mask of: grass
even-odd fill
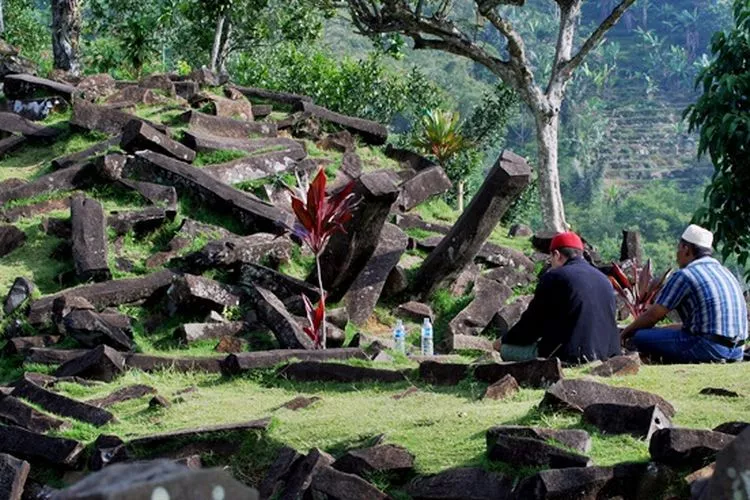
[[[243,151],[233,150],[219,150],[221,151],[203,152],[199,152],[196,156],[193,165],[199,167],[208,165],[226,163],[241,158],[247,157],[248,153]]]

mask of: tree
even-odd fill
[[[79,41],[82,23],[79,0],[51,0],[52,24],[52,42],[55,68],[68,72],[74,75],[80,74],[81,68],[79,60]]]
[[[736,0],[734,4],[734,27],[729,33],[719,32],[714,35],[711,46],[713,61],[700,72],[697,82],[703,89],[703,95],[686,111],[691,131],[700,128],[699,155],[709,154],[714,166],[714,175],[704,195],[708,206],[696,213],[695,220],[704,224],[714,230],[724,259],[735,253],[740,264],[746,266],[750,252],[750,233],[747,222],[750,218],[750,114],[750,36],[750,4],[745,0]]]
[[[615,25],[635,0],[620,0],[606,17],[589,35],[575,52],[574,46],[583,0],[556,0],[559,16],[559,26],[553,62],[545,87],[537,82],[524,41],[499,6],[523,7],[525,0],[473,0],[478,15],[490,22],[490,29],[505,43],[501,48],[487,47],[477,42],[473,28],[466,29],[466,20],[451,18],[454,2],[429,0],[346,0],[353,23],[361,33],[376,38],[385,35],[405,35],[413,40],[415,49],[432,49],[444,51],[468,58],[485,67],[517,92],[534,116],[538,151],[538,187],[544,230],[548,232],[559,232],[566,229],[566,224],[558,171],[558,138],[559,116],[566,88],[574,73],[591,51],[601,43],[607,31]]]

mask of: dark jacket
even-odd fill
[[[600,359],[606,359],[620,353],[620,340],[615,317],[616,307],[613,287],[603,273],[580,258],[569,259],[564,266],[548,271],[541,277],[530,305],[519,321],[503,338],[503,343],[510,345],[529,345],[538,341],[539,357],[555,356],[566,362],[579,363]]]

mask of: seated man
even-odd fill
[[[615,315],[616,309],[614,290],[607,277],[583,258],[583,242],[574,232],[558,234],[551,242],[551,269],[540,278],[532,301],[518,323],[503,337],[500,352],[505,361],[519,361],[543,357],[557,357],[568,363],[583,363],[620,354],[619,338]]]
[[[640,352],[666,362],[679,363],[712,362],[726,360],[741,360],[743,356],[743,345],[747,338],[747,307],[741,287],[734,275],[712,257],[713,234],[709,231],[694,224],[686,229],[677,247],[677,263],[681,269],[672,275],[656,298],[653,305],[622,332],[623,340]],[[683,323],[662,328],[652,328],[672,310],[676,310]]]

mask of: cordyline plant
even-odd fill
[[[652,272],[652,264],[650,258],[639,274],[638,263],[634,263],[632,269],[632,281],[618,264],[613,263],[613,267],[612,274],[609,278],[613,286],[628,308],[633,318],[637,318],[651,306],[656,296],[663,286],[671,270],[671,268],[666,271],[659,279],[654,279]]]
[[[299,190],[292,190],[292,208],[296,219],[292,232],[308,246],[315,256],[320,298],[318,304],[314,306],[308,297],[303,295],[309,326],[302,328],[313,342],[316,348],[325,348],[326,344],[326,294],[323,286],[320,262],[321,255],[331,237],[337,232],[345,232],[344,225],[351,219],[354,206],[354,182],[350,183],[336,193],[330,195],[326,194],[327,177],[321,167],[311,184],[298,179]]]

